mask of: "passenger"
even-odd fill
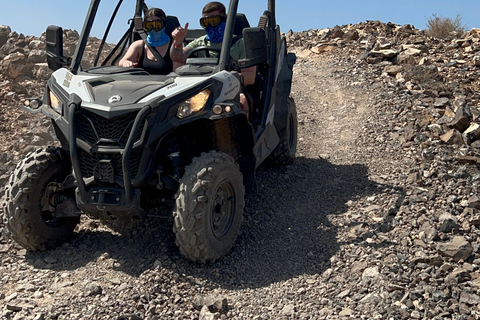
[[[158,8],[151,8],[146,12],[143,24],[144,30],[148,33],[147,41],[152,48],[157,51],[162,59],[158,61],[143,40],[138,40],[132,43],[125,55],[119,62],[119,66],[126,67],[138,67],[142,68],[151,74],[168,74],[176,69],[180,64],[173,62],[170,56],[170,49],[172,42],[169,37],[165,32],[166,15],[164,11]]]
[[[200,25],[206,30],[206,35],[198,38],[194,40],[185,46],[183,46],[184,39],[186,38],[189,24],[187,22],[184,28],[180,27],[176,28],[172,33],[173,43],[170,54],[173,61],[181,65],[185,64],[188,54],[194,49],[198,47],[205,46],[217,49],[221,49],[223,40],[227,14],[225,6],[219,2],[210,2],[203,7],[202,16],[200,20]],[[245,51],[243,37],[231,46],[230,53],[231,57],[235,60],[245,59]],[[252,67],[241,69],[241,73],[244,79],[244,86],[252,85],[255,81],[256,73],[256,66]],[[246,110],[248,115],[249,105],[244,93],[240,93],[240,103],[243,110]],[[211,56],[216,56],[217,52],[211,52]]]

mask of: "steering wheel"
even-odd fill
[[[210,52],[214,52],[218,53],[218,56],[216,57],[219,57],[221,50],[222,49],[213,48],[206,46],[201,46],[193,49],[189,52],[187,58],[196,57],[198,58],[198,52],[206,52],[206,57],[210,58]]]

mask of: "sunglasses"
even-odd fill
[[[164,28],[165,26],[165,22],[164,20],[160,20],[150,21],[147,20],[143,22],[143,28],[147,31],[149,31],[153,29],[156,31],[158,31]]]
[[[206,29],[208,26],[215,27],[226,21],[226,17],[225,16],[215,15],[213,16],[204,17],[200,18],[200,24],[202,28]]]

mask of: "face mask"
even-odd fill
[[[156,31],[153,29],[149,31],[148,32],[147,42],[153,47],[157,47],[162,46],[169,42],[170,40],[169,36],[165,33],[165,28],[162,29],[158,31]]]
[[[205,38],[213,43],[221,43],[223,40],[224,32],[226,23],[222,21],[222,23],[215,27],[208,26],[205,30],[208,36]]]

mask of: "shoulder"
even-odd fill
[[[241,38],[231,47],[234,48],[238,48],[240,50],[244,50],[244,40],[245,39]]]
[[[187,47],[194,48],[200,46],[205,46],[206,42],[206,35],[200,37],[195,39],[188,44]]]
[[[230,54],[234,60],[237,60],[245,58],[245,54],[244,43],[243,38],[241,38],[233,45],[232,46],[230,50]]]
[[[137,40],[135,41],[131,44],[131,46],[132,48],[139,49],[143,48],[144,44],[144,41],[142,40]]]

